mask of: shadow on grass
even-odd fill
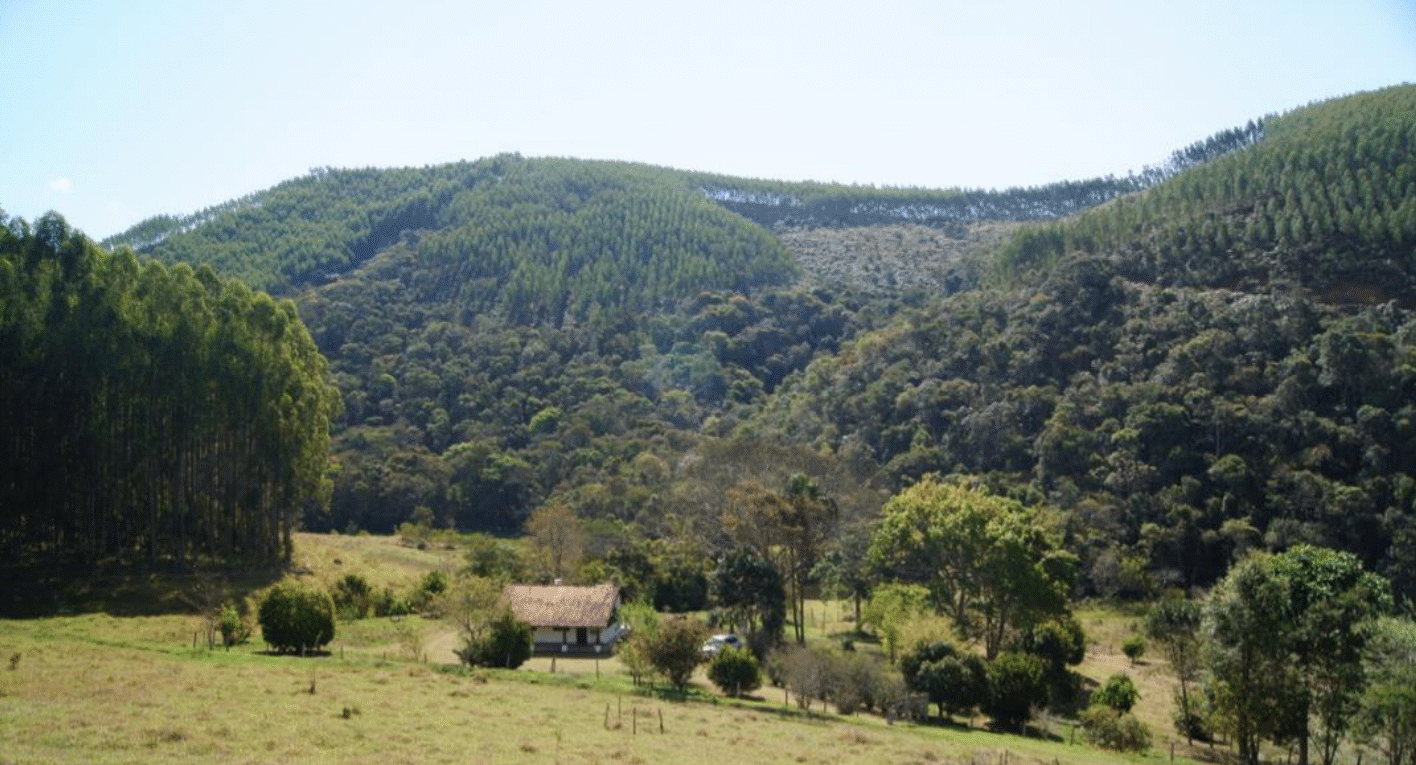
[[[121,567],[114,565],[0,569],[0,618],[39,618],[81,614],[104,613],[111,616],[153,616],[196,613],[192,595],[204,584],[218,582],[231,600],[238,600],[279,580],[285,572],[278,568],[229,568],[175,571],[170,567]]]

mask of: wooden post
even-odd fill
[[[662,707],[658,708],[659,726],[659,731],[661,735],[665,733],[664,724],[662,711]]]
[[[197,649],[197,644],[199,631],[194,631],[192,646],[193,650]]]
[[[637,706],[632,706],[632,735],[637,735]]]
[[[607,701],[604,719],[604,727],[607,731],[609,729],[609,725],[610,707]]]
[[[556,655],[552,655],[551,673],[556,673]]]

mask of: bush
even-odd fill
[[[259,620],[264,641],[275,650],[282,652],[318,649],[330,642],[335,634],[334,604],[328,593],[287,580],[272,587],[260,605]]]
[[[1048,701],[1048,687],[1044,662],[1035,655],[1020,653],[1006,652],[998,655],[988,667],[989,690],[983,709],[998,725],[1015,727],[1021,730],[1024,723],[1032,717],[1032,708],[1045,706]]]
[[[1133,635],[1123,642],[1121,647],[1123,654],[1127,656],[1131,664],[1135,665],[1138,660],[1144,655],[1147,645],[1145,638],[1139,635]]]
[[[391,588],[385,587],[382,593],[374,599],[373,607],[375,616],[381,617],[394,616],[406,616],[414,613],[414,609],[409,599],[397,595]]]
[[[480,638],[470,641],[456,653],[463,662],[471,666],[496,667],[511,669],[517,668],[531,657],[533,649],[533,632],[529,625],[517,619],[510,608],[503,608],[492,619]]]
[[[365,578],[358,574],[348,574],[332,588],[332,595],[338,615],[342,620],[349,621],[366,618],[373,609],[374,603],[373,589]]]
[[[253,631],[252,626],[246,615],[234,605],[228,603],[223,606],[220,616],[218,627],[222,635],[224,645],[228,647],[245,643],[250,637]]]
[[[1111,676],[1103,686],[1091,694],[1091,702],[1093,706],[1102,705],[1112,708],[1121,713],[1129,712],[1139,699],[1139,693],[1129,676],[1123,673]]]
[[[826,696],[828,700],[836,706],[839,713],[849,715],[862,710],[869,711],[874,710],[885,711],[896,698],[906,691],[898,674],[886,670],[882,658],[853,652],[828,655]]]
[[[761,687],[762,675],[760,667],[754,655],[745,649],[726,648],[716,653],[708,669],[708,678],[727,695],[738,697],[743,693],[753,691]]]
[[[1095,705],[1082,712],[1081,721],[1087,740],[1096,746],[1120,752],[1143,752],[1149,749],[1151,744],[1151,736],[1148,728],[1133,715],[1121,712],[1111,706]]]
[[[900,664],[906,686],[911,690],[925,694],[930,702],[938,705],[940,716],[945,717],[951,714],[969,715],[979,705],[985,701],[988,687],[986,667],[981,658],[971,653],[958,651],[950,642],[937,641],[932,643],[921,643],[902,656]]]
[[[662,675],[680,692],[685,691],[689,680],[694,670],[703,659],[701,648],[708,635],[706,626],[696,620],[688,618],[673,618],[663,620],[652,637],[646,640],[642,647],[645,657],[653,668]]]

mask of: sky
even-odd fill
[[[761,0],[547,1],[180,0],[0,0],[0,210],[32,221],[51,209],[97,240],[158,214],[186,214],[264,189],[319,167],[429,166],[501,153],[634,161],[745,177],[937,188],[1009,188],[1137,171],[1215,132],[1311,102],[1416,80],[1416,0],[1187,0],[1055,1]]]

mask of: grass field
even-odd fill
[[[1163,727],[1152,721],[1158,744],[1148,757],[1122,757],[1066,742],[1066,730],[1053,728],[1056,740],[1016,737],[960,727],[887,723],[873,716],[806,716],[783,706],[780,690],[764,689],[758,702],[722,699],[700,677],[687,702],[636,693],[617,661],[600,661],[560,661],[555,675],[544,658],[515,671],[465,671],[435,648],[448,637],[443,626],[414,617],[403,620],[373,619],[342,625],[328,655],[317,658],[269,656],[258,643],[225,651],[191,647],[200,620],[191,615],[113,616],[102,612],[0,622],[0,701],[0,764],[23,763],[584,763],[1055,763],[1168,762]],[[295,563],[323,582],[352,572],[397,587],[431,569],[456,565],[457,550],[405,548],[386,538],[301,536]],[[1098,612],[1084,616],[1100,620],[1097,657],[1082,669],[1106,677],[1111,636],[1125,630],[1125,616]],[[814,637],[850,629],[837,604],[812,604]],[[411,629],[420,632],[423,658],[413,659],[403,639]]]

